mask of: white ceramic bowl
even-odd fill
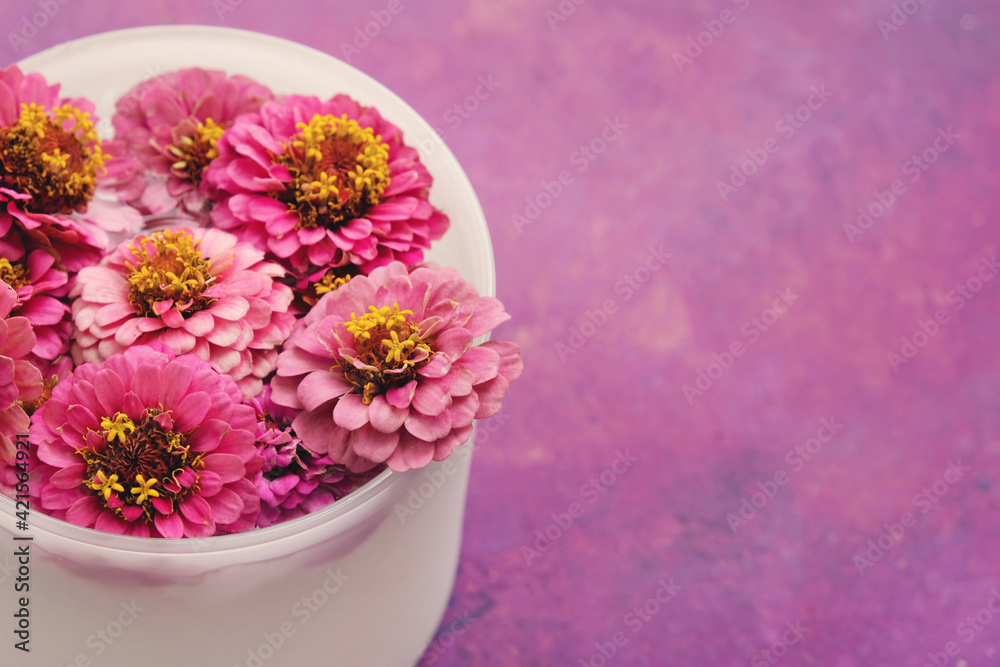
[[[338,665],[357,667],[405,667],[416,663],[439,623],[454,583],[472,444],[470,440],[446,461],[403,474],[386,472],[346,498],[306,517],[249,533],[198,540],[163,540],[117,536],[75,526],[32,511],[28,531],[15,530],[14,502],[0,496],[0,626],[0,664],[48,667],[142,665],[146,667],[312,667]],[[24,72],[39,71],[66,96],[85,96],[95,102],[100,119],[110,119],[115,100],[136,84],[157,74],[193,65],[247,75],[281,93],[315,94],[325,99],[341,91],[378,110],[402,130],[407,144],[417,146],[434,180],[430,201],[450,217],[453,225],[427,258],[456,268],[485,295],[495,294],[493,257],[486,222],[471,185],[452,153],[412,108],[372,78],[328,55],[282,39],[238,30],[198,26],[169,26],[124,30],[81,39],[36,54],[18,63]],[[14,649],[21,597],[28,598],[30,653]],[[14,551],[26,544],[30,553],[26,579]],[[108,135],[109,123],[98,124]]]

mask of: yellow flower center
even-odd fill
[[[198,124],[192,136],[185,136],[181,138],[178,144],[172,144],[167,146],[168,155],[175,160],[171,167],[171,172],[176,176],[197,185],[201,183],[203,171],[213,159],[220,155],[216,144],[226,129],[226,125],[217,125],[212,118],[207,118],[204,124]]]
[[[289,211],[299,218],[298,228],[313,229],[319,227],[333,229],[350,220],[364,215],[371,207],[376,205],[390,182],[390,171],[388,166],[389,148],[371,128],[363,128],[354,119],[317,114],[307,123],[297,123],[298,134],[292,137],[284,153],[276,159],[288,168],[293,178],[284,190],[270,195],[286,204]]]
[[[358,359],[364,367],[358,368],[348,358],[342,366],[347,379],[361,390],[363,403],[368,404],[375,397],[394,387],[403,386],[414,378],[416,369],[426,363],[432,353],[431,347],[420,335],[416,327],[407,319],[414,314],[409,310],[400,310],[397,302],[391,307],[369,307],[369,312],[359,317],[352,313],[350,321],[344,323],[345,328],[354,336]]]
[[[201,454],[194,454],[186,443],[186,436],[160,426],[155,420],[160,410],[147,410],[141,422],[136,423],[123,413],[102,417],[100,434],[107,445],[99,450],[80,449],[76,452],[85,460],[87,473],[83,481],[84,487],[95,492],[105,505],[121,516],[123,507],[137,506],[142,508],[147,520],[151,521],[155,512],[150,499],[163,497],[178,501],[183,500],[197,484],[197,472],[205,466]],[[195,475],[186,486],[180,484],[177,477],[188,469]]]
[[[100,140],[89,114],[69,105],[65,105],[46,110],[42,105],[22,104],[19,118],[13,125],[0,129],[0,185],[31,195],[32,199],[23,204],[26,210],[37,213],[64,214],[85,210],[96,186],[96,179],[104,173],[104,160],[110,157],[102,153]]]
[[[8,284],[11,288],[17,289],[29,283],[25,275],[25,269],[23,264],[19,262],[11,262],[5,258],[0,258],[0,280]]]
[[[207,308],[214,300],[202,295],[215,279],[210,272],[211,262],[203,258],[199,249],[200,243],[195,241],[193,235],[184,231],[166,230],[141,239],[129,249],[137,261],[125,263],[128,269],[127,280],[130,286],[130,302],[141,316],[157,317],[156,304],[172,300],[172,306],[186,316]]]

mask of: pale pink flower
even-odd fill
[[[231,375],[248,397],[260,392],[263,379],[274,370],[278,347],[290,333],[295,317],[287,310],[292,300],[291,288],[277,281],[286,272],[276,264],[263,261],[263,253],[220,230],[180,227],[137,237],[120,245],[97,266],[79,272],[72,310],[76,333],[71,352],[76,363],[98,363],[133,346],[158,341],[179,354],[192,353],[210,362],[215,370]]]
[[[41,509],[55,517],[79,525],[113,533],[167,538],[198,537],[248,530],[254,527],[260,510],[258,493],[250,478],[263,466],[254,446],[255,416],[252,408],[242,404],[242,395],[234,381],[194,355],[175,356],[166,347],[138,345],[99,364],[83,364],[54,388],[51,398],[32,416],[28,438],[38,457],[31,489]]]
[[[410,271],[398,261],[359,277],[323,297],[297,325],[278,358],[277,375],[271,382],[273,402],[303,411],[291,426],[309,449],[360,472],[385,461],[391,469],[400,471],[424,466],[432,460],[442,460],[471,435],[473,420],[495,415],[510,384],[523,370],[517,344],[493,340],[474,347],[472,343],[509,317],[497,299],[482,296],[454,270],[423,266]]]
[[[220,201],[212,211],[213,223],[281,259],[286,266],[304,276],[318,269],[351,262],[366,273],[395,259],[410,264],[422,261],[424,250],[448,228],[448,218],[429,203],[426,196],[433,180],[414,149],[403,144],[401,130],[381,117],[376,109],[362,106],[344,94],[326,101],[315,97],[289,96],[282,102],[270,102],[262,106],[259,116],[243,116],[227,130],[218,143],[219,156],[205,172],[205,180],[219,189]]]
[[[200,224],[207,222],[211,199],[211,187],[203,187],[202,176],[205,169],[218,154],[215,142],[239,115],[257,112],[263,103],[274,98],[268,88],[243,76],[229,76],[223,71],[190,68],[164,74],[138,84],[118,101],[112,121],[118,139],[133,153],[150,178],[141,180],[143,187],[129,191],[126,197],[146,213],[158,214],[178,206]],[[123,187],[136,188],[136,180],[122,180]]]

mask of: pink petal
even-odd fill
[[[350,447],[356,454],[371,461],[378,463],[385,461],[395,449],[399,440],[399,432],[395,431],[389,434],[381,433],[367,425],[352,432],[350,439]]]
[[[342,377],[328,371],[322,371],[315,371],[304,377],[297,388],[297,396],[306,410],[314,410],[324,403],[343,396],[355,387]],[[336,420],[336,409],[334,415]]]
[[[179,508],[182,515],[193,524],[197,525],[206,526],[212,525],[212,512],[211,507],[205,499],[197,495],[193,495],[180,504]]]
[[[394,406],[389,403],[384,396],[375,396],[368,408],[368,418],[373,428],[382,433],[392,433],[399,430],[409,413],[409,410],[405,408],[401,409]]]
[[[154,515],[154,524],[161,535],[165,538],[177,539],[183,537],[184,531],[184,523],[179,513],[174,512],[168,515],[158,514]]]
[[[352,431],[360,428],[369,422],[368,407],[363,403],[360,395],[356,394],[348,394],[341,397],[334,408],[333,413],[333,420],[338,426]]]

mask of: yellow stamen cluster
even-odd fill
[[[0,129],[0,184],[33,196],[22,205],[31,212],[53,214],[65,214],[85,209],[94,192],[97,178],[104,174],[104,161],[110,157],[102,152],[100,139],[89,114],[69,105],[63,105],[47,110],[40,104],[22,104],[19,118],[13,125]]]
[[[18,262],[11,262],[5,258],[0,258],[0,280],[6,283],[15,290],[23,286],[28,282],[25,275],[25,269],[22,263]]]
[[[225,125],[219,125],[211,118],[207,118],[205,123],[198,124],[191,136],[182,136],[178,143],[167,146],[168,157],[175,160],[171,166],[171,171],[175,176],[189,181],[196,185],[201,183],[203,171],[219,154],[217,143],[226,129]]]
[[[186,317],[207,307],[214,300],[203,297],[203,293],[214,280],[210,261],[202,257],[199,246],[190,233],[183,231],[166,230],[141,239],[130,249],[137,263],[125,263],[130,272],[126,275],[130,288],[130,302],[141,316],[156,316],[155,305],[168,300],[173,301],[172,307],[180,311]]]
[[[415,314],[410,310],[400,310],[397,302],[391,307],[369,307],[369,312],[358,318],[355,312],[351,314],[351,320],[344,323],[345,328],[354,336],[358,354],[357,358],[366,368],[359,369],[349,362],[343,366],[346,377],[362,390],[362,401],[367,404],[377,395],[394,386],[400,386],[413,378],[416,368],[427,360],[432,352],[431,348],[421,337],[416,327],[407,319]]]
[[[371,128],[361,127],[355,119],[316,114],[308,123],[297,123],[298,134],[294,136],[278,160],[288,168],[293,178],[284,191],[272,193],[273,197],[285,203],[290,211],[299,218],[299,228],[335,228],[347,221],[364,215],[370,207],[377,205],[391,180],[388,164],[389,148]]]
[[[193,454],[184,434],[160,427],[155,418],[162,411],[151,409],[146,411],[141,420],[134,421],[121,412],[101,418],[100,434],[107,445],[97,449],[81,448],[76,451],[86,463],[86,473],[82,486],[95,492],[104,505],[122,517],[122,507],[141,507],[147,521],[152,521],[156,511],[150,500],[157,498],[168,498],[171,502],[183,500],[198,485],[182,487],[176,479],[186,471],[196,474],[204,467],[203,454]]]
[[[149,497],[160,497],[160,493],[152,487],[158,483],[158,480],[154,478],[148,480],[147,481],[141,473],[136,475],[136,482],[139,486],[130,488],[131,495],[136,496],[136,504],[142,505]]]
[[[117,437],[121,444],[125,444],[127,436],[134,432],[136,427],[132,421],[125,415],[119,412],[115,415],[114,419],[107,417],[102,418],[101,427],[104,431],[104,435],[108,443],[114,442]]]
[[[113,492],[124,493],[124,487],[117,482],[119,478],[117,474],[111,474],[109,478],[103,470],[98,470],[93,481],[89,485],[92,490],[100,491],[106,501],[109,500]]]

